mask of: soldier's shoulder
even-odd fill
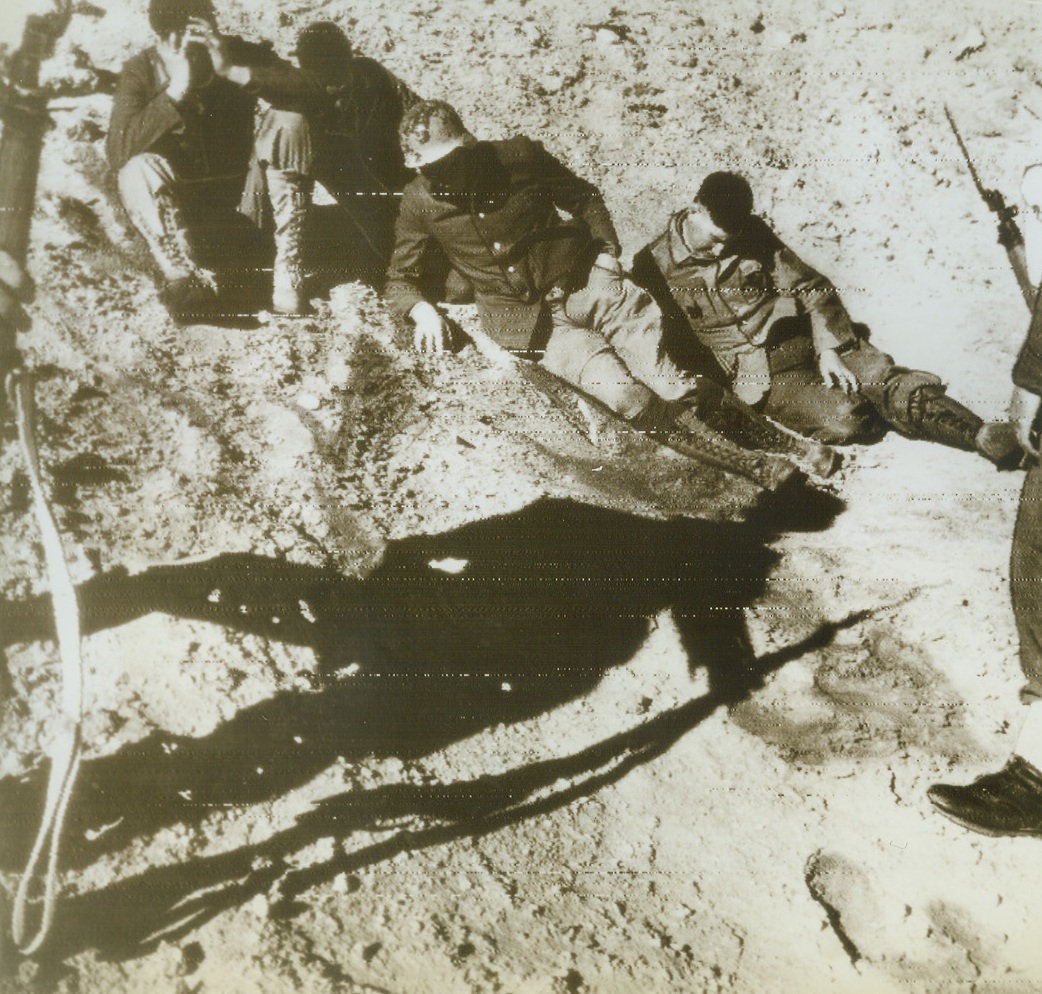
[[[742,235],[743,242],[748,249],[756,254],[766,254],[776,252],[787,247],[768,222],[760,216],[755,214],[750,216]]]
[[[543,159],[550,155],[541,142],[523,135],[516,135],[512,137],[491,142],[502,160],[507,161],[520,161]]]

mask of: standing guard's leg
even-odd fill
[[[961,825],[989,836],[1018,835],[1042,836],[1042,467],[1036,465],[1027,473],[1021,494],[1012,544],[1010,575],[1011,599],[1020,642],[1020,660],[1026,683],[1021,692],[1022,701],[1029,705],[1011,757],[1003,769],[983,776],[967,785],[935,784],[928,789],[928,797],[937,809]]]

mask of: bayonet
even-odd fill
[[[945,106],[944,111],[967,166],[971,178],[978,193],[990,211],[996,214],[998,219],[998,241],[1006,251],[1028,309],[1034,311],[1036,291],[1028,272],[1023,236],[1016,222],[1017,205],[1007,205],[1000,191],[996,189],[989,189],[984,186],[975,167],[972,158],[949,108]]]

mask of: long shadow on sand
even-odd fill
[[[572,755],[525,765],[505,773],[452,784],[391,786],[346,791],[299,817],[293,827],[233,852],[163,867],[64,902],[47,954],[56,961],[88,947],[117,958],[133,957],[280,883],[282,912],[292,913],[295,897],[311,886],[408,851],[490,832],[584,797],[661,753],[718,707],[740,701],[773,669],[828,641],[856,617],[826,624],[796,645],[755,660],[747,639],[743,609],[760,595],[778,556],[767,546],[780,522],[715,523],[690,519],[657,521],[565,501],[543,500],[519,512],[389,544],[380,566],[362,580],[252,555],[223,555],[203,563],[155,568],[135,576],[112,572],[82,585],[80,596],[87,632],[112,627],[153,611],[200,619],[314,649],[323,679],[315,692],[285,691],[240,712],[205,738],[157,734],[83,766],[67,825],[62,864],[75,869],[170,824],[197,824],[214,809],[275,800],[341,760],[359,762],[371,757],[419,758],[487,727],[544,713],[591,690],[608,669],[630,660],[661,610],[672,610],[691,666],[708,670],[709,693]],[[41,804],[44,774],[0,782],[0,868],[13,872],[23,865]],[[320,838],[389,830],[391,837],[307,870],[287,871],[285,860]],[[39,599],[2,606],[4,643],[50,637],[47,604]],[[838,511],[838,502],[819,509],[821,527]],[[396,828],[404,818],[422,827]]]

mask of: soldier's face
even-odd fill
[[[713,221],[706,207],[696,202],[689,210],[683,222],[682,229],[683,240],[689,249],[695,254],[718,256],[722,253],[731,235]]]

